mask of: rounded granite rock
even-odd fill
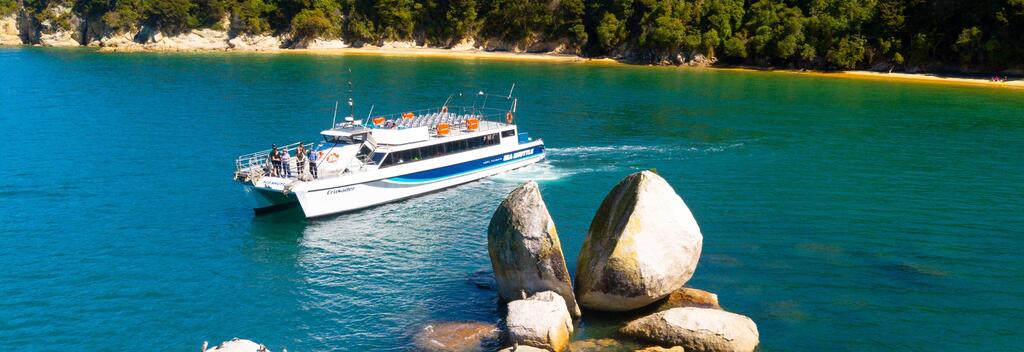
[[[759,343],[759,334],[755,323],[749,317],[716,309],[687,307],[685,308],[674,308],[637,319],[626,324],[620,331],[624,335],[648,341],[664,346],[682,346],[686,351],[705,352],[737,352],[754,351]]]
[[[530,181],[513,190],[499,206],[493,215],[488,228],[488,249],[500,297],[506,301],[521,299],[524,293],[528,295],[544,291],[553,291],[562,297],[570,314],[574,317],[579,317],[581,312],[577,304],[554,222],[549,214],[536,182]]]
[[[603,311],[628,311],[649,305],[667,296],[684,285],[693,275],[701,253],[703,237],[695,219],[684,201],[665,180],[653,172],[644,171],[628,175],[606,196],[592,221],[578,259],[575,286],[577,301],[585,308]]]

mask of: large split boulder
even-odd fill
[[[530,181],[512,191],[494,213],[488,228],[488,249],[500,297],[505,300],[521,299],[524,291],[527,295],[544,291],[553,291],[561,296],[570,314],[575,317],[582,315],[576,302],[561,246],[554,222],[549,214],[536,182]]]
[[[665,180],[653,172],[645,171],[628,175],[606,196],[592,221],[578,260],[575,287],[579,304],[586,308],[604,311],[626,311],[642,307],[658,301],[684,285],[692,276],[696,268],[702,248],[702,235],[695,219],[683,200]]]
[[[509,341],[514,344],[541,348],[557,352],[567,349],[573,330],[572,319],[561,296],[552,291],[544,291],[525,299],[509,302],[507,308],[506,323]]]
[[[621,334],[666,346],[681,346],[687,351],[703,352],[736,351],[753,351],[759,343],[759,334],[755,323],[749,317],[716,309],[687,307],[685,308],[674,308],[637,319],[628,323],[620,330]]]
[[[496,324],[480,322],[446,322],[427,325],[414,337],[414,343],[418,351],[435,352],[471,352],[487,350],[489,345],[493,350],[499,336],[499,331]]]

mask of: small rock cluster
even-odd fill
[[[758,344],[758,331],[753,321],[747,317],[722,310],[715,294],[683,286],[693,276],[701,253],[703,237],[693,216],[682,199],[663,178],[649,170],[629,175],[611,190],[594,216],[578,260],[575,283],[571,284],[556,229],[535,182],[529,182],[512,191],[495,212],[488,229],[488,248],[500,298],[508,302],[505,329],[509,351],[615,350],[640,347],[605,339],[581,342],[574,348],[570,342],[573,331],[573,318],[582,318],[582,309],[609,312],[623,312],[654,308],[654,313],[627,323],[618,332],[623,336],[654,345],[648,350],[723,351],[753,351]]]

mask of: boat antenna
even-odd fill
[[[373,111],[375,104],[372,104],[368,114],[366,118],[363,123],[364,125],[368,124],[369,121]]]
[[[515,83],[513,83],[508,95],[507,99],[511,99],[512,97],[513,92],[515,87]]]
[[[340,101],[336,100],[335,109],[334,107],[334,112],[332,120],[332,125],[331,127],[332,129],[336,127],[336,120],[339,102]]]
[[[449,102],[450,102],[454,95],[455,94],[451,94],[446,100],[442,107],[444,107],[448,106]]]

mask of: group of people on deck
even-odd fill
[[[268,156],[269,160],[268,166],[270,166],[269,175],[275,177],[292,178],[293,176],[291,165],[291,157],[287,147],[279,149],[276,145],[272,145],[272,149]],[[299,176],[309,174],[313,179],[317,178],[317,155],[315,151],[311,150],[306,150],[303,144],[299,143],[296,149],[295,164]]]

